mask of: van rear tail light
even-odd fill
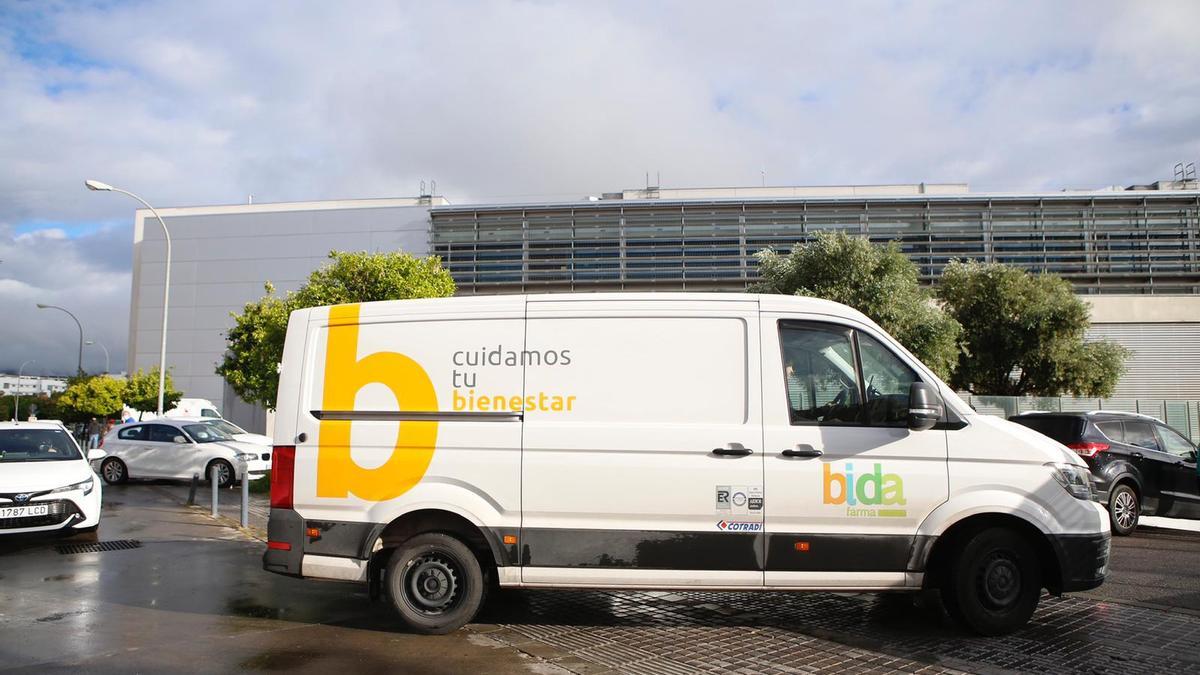
[[[1098,452],[1106,451],[1110,448],[1109,444],[1094,442],[1079,442],[1066,445],[1082,457],[1094,457]]]
[[[274,446],[271,474],[270,499],[270,508],[289,509],[293,508],[293,493],[295,450],[295,446]]]

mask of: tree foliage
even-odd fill
[[[939,293],[948,312],[962,325],[961,345],[962,354],[951,383],[956,387],[980,394],[1054,396],[1065,394],[1093,397],[1109,397],[1123,372],[1128,350],[1110,341],[1083,341],[1089,322],[1088,306],[1075,295],[1068,281],[1050,274],[1034,274],[999,263],[953,262],[947,267],[939,283]]]
[[[437,257],[420,258],[404,253],[333,252],[328,255],[332,262],[313,272],[301,288],[283,296],[276,295],[272,284],[265,284],[265,297],[245,305],[242,312],[232,314],[235,324],[226,335],[227,353],[216,371],[243,400],[260,403],[271,409],[275,407],[278,384],[278,365],[281,361],[288,319],[292,311],[310,307],[372,301],[451,296],[455,290],[454,282]]]
[[[751,288],[757,292],[790,294],[823,298],[846,304],[866,314],[940,376],[946,378],[953,372],[957,359],[960,325],[934,303],[931,293],[919,285],[917,267],[893,243],[879,247],[866,239],[841,233],[819,232],[811,243],[795,245],[790,254],[781,255],[769,249],[758,254],[761,281]]]
[[[124,404],[138,411],[157,411],[157,405],[159,378],[159,371],[157,368],[148,372],[144,372],[140,369],[126,380],[126,386],[124,394]],[[182,393],[174,388],[169,368],[165,378],[163,409],[168,410],[174,407],[182,397]]]
[[[64,392],[60,394],[57,401],[60,406],[77,416],[114,417],[120,418],[123,407],[126,381],[106,375],[96,376],[75,378]]]

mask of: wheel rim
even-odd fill
[[[999,610],[1006,609],[1014,605],[1019,600],[1022,583],[1021,571],[1015,559],[1006,551],[998,551],[991,554],[981,566],[978,581],[981,596],[987,606]]]
[[[109,461],[103,467],[104,478],[111,482],[115,482],[120,480],[123,473],[123,470],[119,462],[115,461]]]
[[[225,485],[229,483],[230,479],[230,469],[228,465],[224,463],[218,463],[216,466],[217,470],[218,482],[219,485]]]
[[[420,612],[430,615],[439,615],[456,607],[463,595],[461,566],[456,558],[443,551],[433,551],[420,556],[411,562],[404,578],[404,595],[410,606]]]
[[[1122,529],[1127,529],[1133,526],[1136,516],[1137,503],[1132,494],[1126,490],[1118,493],[1114,499],[1113,510],[1114,519]]]

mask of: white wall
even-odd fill
[[[418,255],[427,255],[429,238],[428,206],[414,199],[354,200],[350,201],[160,209],[172,237],[172,261],[167,340],[167,368],[184,396],[212,400],[229,417],[260,430],[264,418],[251,407],[228,400],[224,382],[214,371],[225,350],[224,333],[233,324],[230,314],[262,296],[264,283],[270,280],[281,294],[298,287],[314,269],[325,263],[330,250],[405,251]],[[129,371],[154,368],[158,365],[165,266],[165,243],[161,228],[148,210],[138,210],[135,219],[130,326]]]

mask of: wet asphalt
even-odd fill
[[[907,671],[1200,672],[1200,534],[1145,528],[1132,537],[1115,539],[1108,582],[1096,590],[1062,599],[1046,598],[1028,629],[1002,639],[974,638],[948,622],[937,607],[903,595],[708,593],[505,592],[471,627],[448,636],[419,636],[406,631],[386,604],[369,602],[361,585],[289,579],[261,571],[263,543],[196,508],[185,507],[186,487],[153,482],[106,488],[101,533],[67,540],[0,538],[0,671],[31,672],[296,672],[517,673],[690,672]],[[55,545],[136,540],[139,548],[62,555]]]
[[[466,672],[524,673],[554,671],[521,652],[466,630],[447,636],[420,636],[406,632],[385,604],[369,603],[360,585],[296,580],[262,571],[260,560],[263,544],[186,507],[153,485],[106,487],[99,541],[138,540],[141,548],[65,555],[55,551],[55,544],[93,541],[85,535],[67,540],[0,540],[0,671],[33,672],[233,672],[237,671],[461,673]]]

